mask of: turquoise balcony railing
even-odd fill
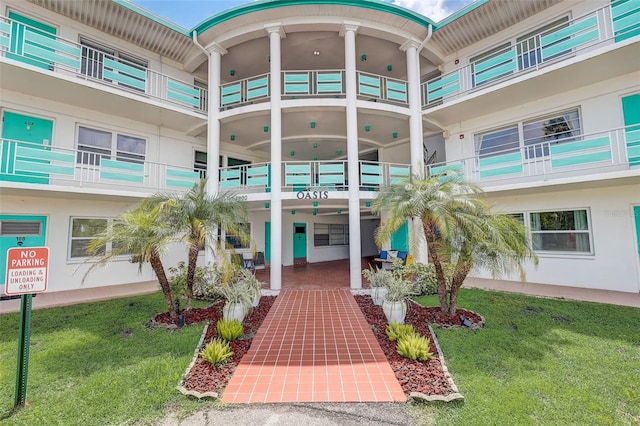
[[[406,81],[388,78],[380,75],[362,72],[357,72],[357,80],[358,84],[357,95],[365,99],[379,100],[404,105],[408,105],[408,86]]]
[[[0,17],[0,50],[6,58],[55,73],[77,76],[90,81],[96,82],[128,92],[143,95],[143,98],[150,98],[198,112],[206,114],[207,91],[190,83],[147,69],[144,65],[115,55],[106,50],[100,50],[59,37],[54,34],[46,33],[39,29],[5,17]]]
[[[581,177],[597,173],[619,172],[640,166],[640,129],[635,126],[559,139],[486,154],[427,166],[427,175],[435,175],[450,172],[463,173],[466,179],[487,186],[549,180],[556,178]]]
[[[193,169],[146,161],[138,161],[85,151],[50,146],[6,139],[0,139],[0,182],[13,182],[111,190],[118,190],[149,193],[160,191],[184,190],[192,187],[200,179],[200,173]]]
[[[513,44],[509,40],[498,44],[505,47],[493,51],[468,65],[425,82],[421,86],[422,108],[430,108],[447,102],[475,90],[514,78],[527,72],[538,69],[552,63],[584,54],[593,48],[615,43],[640,35],[640,2],[631,0],[618,0],[603,8],[570,20],[559,22],[552,28],[546,28],[538,34],[522,39]]]

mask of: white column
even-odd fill
[[[282,211],[281,188],[281,157],[282,153],[281,106],[281,38],[284,34],[281,24],[273,24],[265,27],[269,35],[270,43],[270,89],[271,111],[270,131],[271,139],[271,197],[270,214],[271,228],[270,289],[275,290],[281,289],[282,271]]]
[[[207,137],[207,193],[213,196],[217,195],[219,190],[219,166],[220,144],[220,123],[219,119],[220,91],[221,56],[227,51],[216,44],[207,48],[209,51],[208,76],[208,114]],[[216,254],[210,250],[205,250],[205,264],[214,263]]]
[[[348,206],[349,210],[349,243],[350,265],[350,288],[357,289],[362,288],[361,263],[360,205],[359,192],[359,160],[358,137],[357,101],[356,49],[355,44],[355,35],[358,28],[357,25],[345,24],[342,31],[345,39],[345,78],[346,100],[346,126],[349,192]]]
[[[422,111],[420,93],[420,76],[419,55],[417,49],[420,44],[417,40],[410,40],[401,46],[401,49],[405,50],[407,65],[408,95],[410,115],[409,119],[410,147],[412,173],[422,176],[424,172],[423,137],[422,120]],[[408,224],[412,237],[414,252],[414,261],[421,263],[426,263],[427,259],[426,244],[421,221],[416,218]]]

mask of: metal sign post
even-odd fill
[[[32,294],[44,292],[47,290],[48,279],[49,247],[42,247],[26,248],[20,247],[18,248],[10,248],[7,253],[7,273],[5,283],[5,295],[21,295],[21,302],[19,332],[16,377],[16,389],[14,403],[14,408],[25,406],[26,397],[31,325],[32,301]]]

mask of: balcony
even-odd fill
[[[0,51],[3,55],[2,62],[2,71],[5,82],[11,81],[11,89],[40,96],[50,96],[54,99],[72,103],[76,97],[80,106],[85,106],[82,99],[96,95],[77,87],[78,83],[100,88],[106,92],[162,106],[175,111],[197,116],[206,119],[206,109],[207,90],[190,83],[147,69],[145,65],[109,51],[109,49],[97,49],[85,44],[80,44],[6,17],[0,17]],[[36,75],[26,77],[25,68],[41,75],[55,75],[56,81],[35,82]],[[63,89],[54,90],[51,85],[63,85]],[[122,99],[113,101],[121,103],[115,110],[122,107]],[[76,84],[73,86],[65,85],[65,81]],[[108,108],[103,101],[103,109]]]
[[[547,96],[592,84],[613,77],[637,71],[637,48],[631,39],[637,39],[640,31],[636,23],[640,21],[640,3],[619,1],[582,16],[567,20],[560,19],[550,27],[540,28],[537,34],[497,43],[498,47],[478,56],[468,65],[425,82],[421,86],[422,108],[434,119],[447,125],[453,115],[457,121],[523,104],[530,99]]]
[[[466,180],[480,184],[484,189],[512,186],[532,186],[544,182],[576,182],[606,179],[606,173],[612,178],[640,175],[640,130],[632,127],[628,127],[604,132],[582,135],[566,141],[558,140],[524,146],[519,149],[510,149],[438,164],[428,165],[427,175],[436,175],[452,171],[463,173]]]
[[[179,167],[146,161],[137,161],[84,151],[48,146],[21,141],[0,139],[0,150],[2,157],[0,164],[0,186],[8,186],[5,182],[16,182],[21,188],[23,184],[45,185],[51,187],[66,187],[77,188],[77,192],[104,192],[121,191],[132,192],[140,196],[146,196],[159,191],[181,191],[192,187],[200,179],[200,173],[192,168]]]
[[[315,71],[282,71],[281,76],[281,93],[282,99],[290,99],[318,97],[331,98],[344,98],[346,94],[344,70],[317,70]],[[379,75],[357,71],[357,94],[358,98],[374,102],[383,102],[408,107],[408,86],[406,81],[393,79]],[[233,107],[270,101],[270,73],[268,73],[221,85],[220,91],[220,109],[225,110]]]

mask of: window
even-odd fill
[[[206,178],[207,164],[207,153],[205,152],[195,150],[194,155],[194,171],[199,173],[200,178]]]
[[[524,146],[526,147],[526,158],[540,157],[549,155],[549,144],[567,142],[575,140],[575,136],[579,135],[581,131],[581,124],[578,109],[574,109],[569,111],[531,120],[523,123]]]
[[[347,224],[322,224],[316,223],[314,226],[314,246],[320,246],[349,245],[349,233]]]
[[[529,159],[549,156],[549,145],[574,141],[582,133],[580,116],[578,108],[569,110],[535,118],[530,120],[514,124],[506,127],[475,135],[476,152],[480,158],[494,156],[517,151],[521,148],[525,149],[525,158]]]
[[[146,140],[132,136],[79,126],[78,135],[78,143],[77,164],[100,165],[100,158],[114,158],[121,161],[140,163],[145,162]]]
[[[541,46],[541,38],[547,35],[567,26],[568,17],[565,17],[533,31],[516,39],[516,43],[518,63],[518,69],[523,70],[537,65],[543,62]],[[549,60],[565,54],[571,50],[567,50],[556,54],[550,57],[547,57],[543,60]],[[567,38],[556,41],[559,42]]]
[[[533,249],[537,251],[560,252],[591,253],[591,247],[588,214],[586,210],[568,210],[566,211],[538,212],[530,213],[530,223]]]
[[[485,157],[502,154],[515,151],[519,148],[519,135],[518,126],[517,125],[481,134],[475,136],[476,141],[477,151],[480,157]]]
[[[246,249],[251,247],[249,242],[243,244],[238,236],[231,234],[225,234],[226,247],[236,249]],[[243,228],[247,235],[251,235],[251,227],[250,223],[240,223],[239,227]],[[218,231],[219,237],[221,232],[219,227]]]
[[[145,71],[148,67],[148,63],[144,60],[135,57],[112,48],[107,47],[95,42],[82,38],[81,37],[80,42],[82,48],[81,71],[83,75],[115,84],[134,90],[141,91],[145,91],[138,87],[120,82],[115,82],[106,76],[105,70],[110,70],[105,65],[105,58],[118,62],[130,67]],[[127,74],[125,72],[124,76],[135,81],[142,81],[138,76]],[[123,73],[119,69],[117,73]]]
[[[86,249],[91,242],[99,233],[104,232],[112,221],[112,219],[96,218],[71,218],[71,237],[69,252],[69,258],[84,258],[89,256],[86,251]],[[104,247],[99,253],[106,253],[111,250],[111,247]]]

